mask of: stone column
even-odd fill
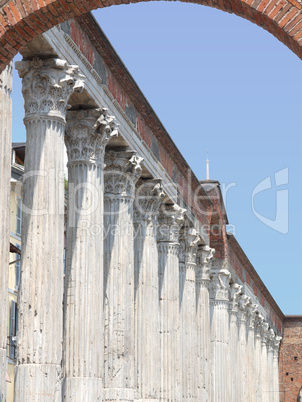
[[[259,313],[256,317],[255,324],[255,334],[254,345],[255,353],[254,351],[255,373],[255,383],[256,387],[255,391],[256,395],[256,401],[258,402],[262,402],[262,386],[261,363],[261,327],[264,320],[264,317],[260,314]]]
[[[211,333],[210,335],[210,308],[209,293],[210,271],[211,262],[215,250],[206,245],[204,246],[199,246],[197,251],[196,272],[196,316],[197,338],[197,349],[195,354],[195,358],[197,361],[196,378],[198,389],[197,401],[210,402],[211,400],[211,377],[210,372],[211,368],[210,361]]]
[[[180,335],[182,378],[182,401],[196,401],[197,395],[196,368],[196,340],[197,336],[195,316],[196,310],[195,274],[197,245],[199,237],[195,229],[184,229],[180,239],[179,266],[180,271],[179,282],[180,302],[179,300],[180,316]]]
[[[83,83],[79,81],[78,67],[67,65],[67,61],[56,59],[43,59],[35,58],[30,61],[17,62],[16,66],[22,79],[22,91],[25,102],[25,116],[24,120],[27,135],[25,164],[22,236],[21,278],[18,302],[17,362],[15,384],[15,402],[61,400],[62,322],[63,277],[64,219],[64,169],[63,165],[65,118],[67,102],[73,91],[83,89]]]
[[[140,176],[142,169],[140,165],[142,158],[137,156],[135,151],[111,151],[105,154],[105,162],[106,166],[104,174],[105,183],[104,202],[104,322],[104,382],[103,397],[104,401],[133,401],[135,380],[134,373],[134,244],[133,221],[133,204],[135,193],[135,185]]]
[[[65,138],[68,157],[68,203],[66,273],[65,277],[63,341],[63,400],[76,402],[93,401],[102,401],[102,380],[104,356],[103,351],[103,207],[103,175],[105,146],[112,137],[117,135],[117,127],[113,117],[109,115],[107,109],[88,110],[67,112],[67,124]]]
[[[252,402],[256,402],[256,396],[255,367],[255,351],[254,347],[255,339],[254,327],[257,310],[257,304],[250,304],[247,308],[247,362],[246,360],[247,368],[247,389],[248,401]]]
[[[230,401],[239,401],[239,394],[238,379],[240,375],[241,366],[241,362],[239,361],[238,344],[238,328],[237,324],[238,316],[238,299],[241,292],[242,286],[236,283],[233,283],[230,288],[229,318],[229,330],[230,342],[229,346],[230,354],[230,365],[229,369],[230,375]]]
[[[230,272],[225,269],[220,270],[213,270],[211,274],[210,291],[210,314],[211,336],[211,383],[212,389],[211,402],[230,402],[229,363],[229,316],[228,312],[229,298],[229,284],[231,276]]]
[[[275,337],[273,352],[274,353],[273,358],[273,383],[274,397],[273,401],[276,402],[280,402],[279,385],[279,368],[278,364],[279,350],[280,343],[282,339],[282,337],[278,336]]]
[[[12,102],[10,97],[12,89],[12,84],[13,66],[11,62],[0,76],[0,173],[0,209],[1,213],[0,226],[0,281],[0,323],[0,379],[0,401],[6,401],[6,359],[8,315],[8,279],[9,267],[8,263],[9,258],[10,210],[10,190],[11,160]]]
[[[238,340],[240,368],[239,373],[238,379],[240,390],[240,394],[239,401],[247,401],[248,396],[247,395],[248,376],[247,353],[246,324],[247,307],[250,303],[250,298],[245,295],[241,295],[239,299],[239,303],[238,326]]]
[[[180,227],[183,221],[185,210],[175,204],[167,206],[161,208],[161,213],[159,219],[158,238],[159,268],[159,304],[160,326],[160,351],[159,364],[161,372],[160,400],[164,402],[182,400],[181,389],[181,374],[179,320],[179,261],[178,257],[179,247],[179,233]]]
[[[262,389],[262,402],[271,402],[268,395],[269,387],[268,380],[269,382],[268,375],[267,371],[268,369],[268,355],[267,350],[268,330],[269,326],[267,322],[262,323],[261,332],[261,367]]]
[[[160,373],[159,362],[160,344],[159,325],[158,272],[157,229],[157,223],[158,211],[164,195],[161,184],[161,179],[152,179],[148,180],[138,180],[134,210],[134,218],[135,236],[134,243],[135,269],[134,273],[135,325],[135,359],[137,399],[143,401],[150,400],[159,401],[160,383]]]
[[[274,352],[275,334],[273,329],[269,329],[268,342],[268,351],[267,356],[268,360],[267,364],[268,364],[267,370],[268,378],[268,400],[270,401],[274,401],[275,396],[274,391],[274,379],[273,360]]]

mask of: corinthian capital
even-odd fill
[[[181,235],[180,242],[179,262],[181,263],[188,264],[196,264],[196,258],[197,248],[199,240],[199,236],[197,231],[192,228],[187,229],[189,230],[183,231],[185,232]]]
[[[142,169],[141,164],[144,158],[138,157],[136,151],[110,151],[105,154],[105,163],[106,165],[104,173],[104,179],[105,187],[104,185],[105,196],[110,197],[120,196],[121,197],[129,197],[134,198],[135,192],[135,185],[141,174]]]
[[[282,339],[282,337],[278,336],[276,336],[274,342],[273,346],[274,352],[274,358],[278,359],[278,355],[280,343]]]
[[[184,215],[186,210],[175,204],[171,205],[162,205],[160,209],[159,219],[158,234],[158,242],[174,242],[178,243],[179,237],[180,228],[184,221]]]
[[[199,246],[197,250],[196,269],[196,281],[209,281],[210,279],[211,262],[213,258],[215,251],[215,249],[211,248],[207,245],[202,245],[204,246]]]
[[[251,301],[249,297],[243,294],[243,295],[240,296],[238,300],[239,310],[239,320],[245,322],[246,320],[247,312],[247,308]]]
[[[211,272],[211,279],[209,287],[210,294],[210,298],[216,300],[224,301],[228,301],[229,299],[229,284],[231,277],[231,275],[229,271],[225,269],[221,269],[223,270],[216,271],[216,270]]]
[[[242,287],[242,286],[236,283],[233,283],[230,287],[230,303],[229,307],[231,311],[238,312],[238,300],[241,293]]]
[[[268,332],[267,341],[268,339],[268,351],[273,352],[274,350],[274,348],[276,337],[274,330],[271,327]]]
[[[162,179],[150,179],[144,180],[140,179],[137,183],[136,188],[136,196],[134,204],[134,218],[136,222],[141,221],[146,221],[151,219],[156,220],[159,212],[159,208],[162,202],[164,195],[162,184]]]
[[[254,329],[254,327],[256,316],[258,312],[258,307],[256,304],[252,304],[252,303],[248,305],[247,310],[247,325],[250,329]]]
[[[68,99],[74,91],[82,91],[84,87],[81,75],[77,66],[68,65],[66,61],[55,58],[43,59],[36,57],[31,60],[16,62],[15,66],[19,73],[19,75],[22,79],[22,91],[25,103],[25,120],[44,117],[45,118],[53,117],[65,121],[65,117]]]
[[[256,314],[255,323],[255,336],[260,337],[261,333],[261,328],[264,321],[264,317],[260,314],[258,314],[257,316]]]
[[[261,333],[261,342],[264,344],[266,344],[269,338],[269,324],[267,322],[263,322],[261,328],[260,335]]]
[[[68,163],[82,163],[103,164],[104,159],[105,147],[111,138],[118,135],[118,127],[113,116],[110,116],[106,108],[97,108],[99,109],[67,111],[67,121],[65,133],[65,140],[68,156]]]

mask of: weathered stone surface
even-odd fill
[[[107,109],[94,109],[83,111],[71,111],[67,113],[67,121],[65,139],[68,157],[68,191],[67,250],[64,301],[63,364],[63,388],[62,392],[63,400],[70,401],[102,401],[102,382],[104,357],[103,338],[103,190],[103,171],[105,146],[112,137],[117,135],[117,127],[114,118],[108,114]]]
[[[135,331],[135,348],[136,392],[135,399],[140,401],[153,400],[159,400],[160,388],[160,378],[159,355],[160,346],[159,319],[159,300],[158,277],[158,255],[156,238],[157,234],[158,212],[164,194],[161,185],[161,179],[152,179],[148,180],[140,180],[137,184],[134,212],[134,226],[135,230],[134,249],[135,262],[134,269]]]
[[[181,378],[181,367],[180,363],[181,359],[180,347],[179,310],[179,261],[178,257],[179,249],[179,233],[183,220],[185,210],[174,204],[162,207],[159,219],[158,236],[158,250],[159,258],[158,262],[159,282],[159,304],[160,326],[160,369],[161,373],[160,396],[160,400],[167,401],[176,401],[182,399]]]
[[[62,322],[63,276],[64,172],[63,163],[65,116],[68,98],[74,90],[82,88],[77,67],[68,65],[66,61],[57,59],[49,59],[43,60],[36,58],[30,61],[15,63],[22,79],[22,90],[25,102],[25,123],[27,135],[24,183],[24,200],[23,204],[21,276],[19,299],[17,346],[17,360],[15,390],[15,401],[52,401],[61,399]]]
[[[196,269],[195,277],[196,285],[196,315],[197,337],[197,343],[196,360],[197,358],[196,380],[198,385],[197,398],[198,401],[211,401],[211,376],[210,353],[211,342],[210,325],[210,312],[209,289],[211,263],[213,256],[215,250],[206,245],[204,246],[199,246],[197,250]]]
[[[0,76],[0,186],[1,190],[0,195],[0,210],[2,214],[0,221],[0,302],[0,367],[0,401],[6,400],[6,359],[7,337],[7,312],[9,308],[8,304],[8,276],[9,236],[10,230],[9,226],[10,212],[10,186],[11,158],[11,135],[12,113],[12,106],[11,99],[13,67],[11,62],[6,68]]]
[[[211,402],[228,402],[230,399],[230,378],[228,369],[230,356],[229,355],[229,316],[228,312],[229,296],[229,284],[231,275],[228,270],[224,269],[218,270],[216,269],[211,272],[210,293],[210,318],[211,340]]]
[[[140,165],[142,158],[138,157],[135,151],[116,152],[111,151],[105,156],[104,193],[104,232],[105,236],[104,243],[104,384],[103,397],[104,401],[117,400],[125,401],[134,400],[134,388],[135,384],[134,365],[135,350],[134,345],[134,248],[133,217],[133,203],[135,195],[135,185],[140,176],[142,169]]]

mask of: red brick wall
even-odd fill
[[[284,324],[284,333],[280,348],[279,361],[280,400],[282,402],[296,402],[302,385],[302,316],[286,316]]]
[[[94,9],[114,5],[136,2],[144,0],[0,0],[0,73],[23,45],[28,43],[38,35],[61,22],[66,21],[86,13]],[[270,32],[293,51],[298,57],[302,57],[302,25],[301,2],[296,0],[260,0],[256,1],[248,0],[191,0],[192,3],[202,4],[238,15],[260,26]]]

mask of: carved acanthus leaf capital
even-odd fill
[[[161,205],[160,209],[158,230],[157,235],[159,242],[174,242],[178,243],[179,237],[180,228],[184,221],[184,214],[187,211],[176,204],[170,205]]]
[[[255,320],[258,312],[258,306],[255,304],[252,303],[248,305],[247,310],[247,326],[252,329],[254,329]]]
[[[261,332],[261,328],[264,321],[264,316],[263,318],[262,314],[257,314],[255,318],[255,332],[256,336],[260,336]]]
[[[274,352],[274,357],[277,358],[278,358],[278,354],[281,340],[282,340],[282,337],[280,336],[276,336],[274,342],[273,346]]]
[[[66,61],[55,58],[43,59],[36,57],[31,60],[16,62],[15,65],[22,80],[22,91],[24,98],[25,116],[25,120],[44,117],[45,118],[53,117],[65,121],[65,115],[69,98],[74,91],[80,92],[84,89],[84,84],[82,79],[84,76],[80,74],[77,66],[68,65]]]
[[[141,174],[142,169],[141,164],[144,158],[138,157],[136,151],[110,151],[105,154],[105,165],[106,165],[104,173],[104,193],[107,198],[117,196],[134,198],[135,192],[135,185]]]
[[[276,336],[276,335],[273,329],[271,327],[268,332],[267,340],[268,342],[268,349],[271,353],[272,351],[273,353],[275,344]]]
[[[152,219],[156,221],[159,212],[159,208],[162,202],[164,195],[162,184],[162,179],[150,179],[144,180],[140,179],[137,183],[136,188],[136,195],[134,203],[134,218],[135,222],[152,220]]]
[[[196,264],[196,256],[198,243],[200,239],[197,231],[193,228],[189,228],[189,229],[183,231],[183,232],[180,239],[180,244],[179,261],[180,263],[189,264]]]
[[[82,162],[99,164],[103,165],[105,148],[109,140],[113,137],[118,135],[118,127],[113,116],[110,116],[106,108],[99,108],[95,109],[87,110],[67,111],[67,121],[65,133],[65,141],[68,157],[68,163],[77,163]]]
[[[223,270],[216,271],[216,270],[211,272],[211,279],[209,287],[210,297],[212,299],[217,300],[228,301],[229,299],[229,282],[230,284],[231,275],[229,271],[225,269],[221,269]]]
[[[261,328],[260,332],[261,336],[261,339],[262,343],[267,343],[269,335],[269,324],[267,322],[263,322]]]
[[[244,295],[240,295],[239,299],[238,299],[239,313],[238,319],[241,321],[246,321],[247,312],[247,308],[248,306],[251,302],[251,300],[247,295],[243,294]]]
[[[231,311],[239,312],[238,311],[238,300],[242,290],[242,286],[236,283],[233,283],[230,287],[230,303],[229,307]]]
[[[215,252],[215,248],[211,248],[207,245],[203,245],[198,247],[197,251],[196,268],[196,281],[209,281],[210,279],[211,263]]]

